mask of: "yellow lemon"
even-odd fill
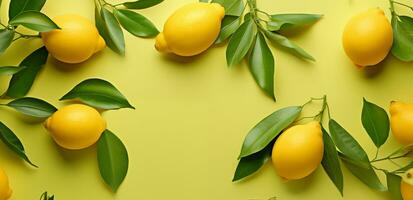
[[[413,144],[413,104],[411,104],[400,102],[392,101],[390,107],[390,113],[391,117],[390,117],[392,133],[397,140],[402,144],[408,145],[409,144]]]
[[[403,175],[401,183],[401,191],[403,199],[404,200],[413,200],[413,169],[410,169]]]
[[[63,148],[76,150],[77,149],[83,149],[88,147],[96,143],[105,129],[106,129],[106,121],[102,117],[98,111],[91,107],[85,105],[79,104],[73,104],[64,107],[55,112],[52,116],[48,118],[45,124],[46,129],[50,132],[55,142]]]
[[[0,169],[0,200],[5,200],[9,199],[12,194],[12,191],[9,185],[9,181],[7,176],[4,170]]]
[[[346,53],[353,63],[361,67],[375,65],[384,60],[392,47],[393,37],[392,26],[382,10],[378,8],[374,8],[352,17],[345,27],[342,40],[343,46]]]
[[[321,127],[319,122],[313,121],[306,124],[293,126],[284,131],[276,141],[273,148],[272,155],[272,161],[278,174],[282,177],[288,180],[294,180],[303,178],[311,174],[320,164],[323,156],[324,148]]]
[[[53,21],[62,29],[58,30],[54,30],[47,32],[41,33],[42,40],[50,54],[58,60],[67,63],[79,63],[84,61],[91,57],[95,53],[105,48],[106,45],[104,40],[99,34],[97,29],[91,21],[81,16],[77,15],[69,14],[54,17]]]
[[[204,3],[200,2],[198,3],[192,3],[184,6],[173,13],[165,23],[163,32],[157,36],[155,46],[158,51],[172,53],[182,56],[193,56],[201,53],[209,48],[213,44],[220,32],[221,25],[221,21],[225,15],[225,10],[220,4],[214,3]]]

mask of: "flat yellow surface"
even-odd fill
[[[412,85],[413,69],[410,63],[403,63],[390,57],[377,68],[366,72],[356,69],[346,57],[341,47],[341,31],[350,16],[372,7],[382,7],[388,15],[388,5],[386,0],[276,0],[258,0],[259,7],[271,13],[287,13],[296,12],[325,14],[324,18],[311,28],[293,36],[293,40],[314,55],[318,62],[311,63],[303,61],[273,47],[276,58],[276,78],[275,85],[278,102],[274,102],[260,91],[244,63],[232,69],[226,68],[225,47],[216,47],[197,57],[185,59],[172,58],[158,54],[153,48],[154,40],[136,38],[126,32],[126,57],[120,57],[108,49],[79,65],[67,65],[50,58],[37,79],[29,95],[47,100],[57,106],[66,105],[57,99],[83,80],[93,77],[103,78],[113,83],[127,96],[137,110],[108,111],[103,116],[107,119],[109,129],[116,133],[126,144],[130,157],[130,169],[127,177],[117,194],[112,194],[99,177],[95,147],[82,151],[65,151],[56,146],[41,124],[36,123],[7,108],[0,108],[0,120],[13,129],[25,145],[28,155],[40,168],[31,168],[9,151],[4,145],[0,143],[0,163],[10,177],[14,191],[13,200],[26,200],[37,199],[44,190],[55,194],[57,200],[112,200],[159,200],[164,199],[195,200],[233,200],[266,199],[275,195],[282,200],[390,199],[389,194],[374,192],[365,186],[344,169],[345,186],[343,199],[320,167],[312,176],[301,181],[286,182],[277,176],[270,163],[252,177],[239,183],[231,183],[242,141],[249,130],[263,118],[277,109],[289,105],[300,105],[312,96],[328,95],[333,117],[351,132],[372,157],[376,149],[361,126],[360,117],[363,96],[386,108],[391,100],[413,101]],[[93,19],[94,6],[92,0],[48,0],[43,10],[51,17],[68,13],[76,13]],[[16,65],[29,53],[41,45],[40,41],[19,40],[0,59],[0,65]],[[175,8],[194,0],[167,0],[161,5],[139,12],[150,18],[159,28]],[[391,137],[381,152],[388,152],[400,146]],[[8,79],[0,76],[0,90],[5,91]],[[3,23],[7,20],[5,13],[8,1],[3,1]]]

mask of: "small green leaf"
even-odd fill
[[[119,21],[123,28],[124,28],[129,32],[134,35],[140,37],[152,37],[156,36],[160,33],[159,32],[153,23],[143,16],[139,14],[132,11],[122,9],[118,10],[114,10],[114,13],[116,17]]]
[[[76,86],[69,92],[63,96],[60,100],[66,100],[77,99],[89,105],[100,109],[111,110],[123,108],[130,108],[134,109],[134,108],[119,90],[109,82],[104,80],[94,78],[96,79],[90,79],[83,81]]]
[[[5,29],[1,29],[0,32],[0,54],[4,52],[11,44],[13,40],[15,32],[13,30]]]
[[[98,30],[100,35],[104,38],[105,41],[107,46],[116,52],[114,49],[116,49],[116,45],[114,43],[112,39],[109,35],[108,31],[105,25],[105,23],[100,15],[101,12],[100,11],[97,5],[95,8],[95,25]]]
[[[226,15],[229,16],[241,16],[244,10],[244,4],[242,0],[212,0],[212,3],[218,3],[222,5],[225,9]]]
[[[295,121],[296,118],[300,115],[302,108],[301,106],[293,106],[291,107],[287,107],[276,111],[262,120],[249,132],[244,141],[240,154],[240,158],[249,156],[260,151],[266,147],[277,135]]]
[[[387,183],[388,191],[389,191],[392,198],[392,200],[403,200],[401,193],[400,185],[402,180],[403,179],[399,176],[395,174],[390,173],[386,173]]]
[[[5,67],[0,67],[0,75],[12,75],[17,73],[26,67],[22,67],[8,66],[3,66]]]
[[[268,145],[262,150],[246,157],[241,158],[239,162],[235,173],[232,181],[234,182],[242,179],[246,177],[251,175],[260,169],[269,159],[273,148],[274,142],[272,142]]]
[[[26,11],[21,13],[12,19],[9,23],[14,26],[19,25],[25,26],[27,28],[40,32],[45,32],[50,31],[56,29],[60,29],[51,19],[42,13],[38,11]]]
[[[344,185],[343,180],[343,176],[339,160],[339,158],[336,147],[334,143],[325,129],[322,127],[323,136],[324,148],[324,153],[322,161],[322,165],[325,171],[331,180],[339,191],[342,196],[343,196],[343,189]]]
[[[323,15],[315,14],[278,14],[274,15],[271,15],[271,21],[267,23],[267,27],[269,31],[281,31],[290,29],[301,28],[301,27],[310,25],[314,23],[319,20],[322,16]]]
[[[46,62],[47,61],[48,53],[47,49],[45,47],[41,47],[32,53],[21,62],[19,66],[25,66],[18,73],[14,74],[10,81],[8,89],[6,95],[13,98],[19,98],[25,96],[29,91],[38,73]]]
[[[284,36],[273,32],[267,31],[265,31],[265,35],[266,35],[268,39],[277,45],[287,50],[293,54],[294,55],[300,58],[309,60],[314,61],[315,61],[314,57],[313,57],[308,53],[300,47],[294,43]]]
[[[389,118],[385,110],[382,108],[370,102],[363,98],[363,106],[362,115],[361,117],[363,126],[376,146],[377,147],[379,147],[383,145],[386,141],[388,137],[390,129],[390,125]]]
[[[46,1],[47,0],[11,0],[9,6],[9,20],[13,19],[16,16],[25,11],[40,11],[44,5]]]
[[[126,8],[133,9],[143,9],[147,8],[152,7],[164,1],[162,0],[136,0],[138,1],[128,2],[123,3],[123,4]]]
[[[0,123],[0,138],[7,147],[14,152],[21,158],[34,167],[38,168],[37,167],[37,166],[30,161],[25,152],[24,146],[23,145],[19,139],[6,125],[1,122]]]
[[[255,30],[256,28],[254,22],[251,20],[247,20],[241,25],[233,35],[230,40],[226,51],[226,58],[228,66],[232,66],[237,64],[245,57],[253,42]]]
[[[14,100],[8,103],[7,106],[11,107],[24,114],[29,116],[41,118],[46,118],[50,116],[55,112],[58,110],[54,107],[54,106],[43,100],[29,97],[24,97],[26,98],[22,98]]]
[[[239,27],[240,26],[241,18],[236,16],[225,16],[223,20],[222,21],[220,34],[219,35],[215,42],[215,44],[220,44],[227,40]]]
[[[393,16],[392,19],[393,35],[394,35],[393,39],[392,54],[397,58],[402,61],[407,62],[413,61],[413,18],[406,16]]]
[[[100,14],[102,21],[99,23],[103,23],[97,27],[104,26],[98,29],[101,31],[105,33],[101,35],[103,36],[109,47],[114,51],[121,55],[125,55],[125,45],[124,36],[121,28],[117,20],[113,14],[108,10],[106,8],[102,8],[101,10],[101,14]],[[102,29],[105,29],[105,31],[102,31]]]
[[[252,50],[249,56],[248,61],[249,67],[252,74],[256,82],[263,91],[270,97],[275,101],[274,88],[274,63],[275,61],[272,53],[266,42],[264,35],[259,31],[256,36],[255,43],[252,48]]]
[[[50,196],[49,197],[48,192],[44,192],[40,198],[42,200],[54,200],[54,195]]]
[[[124,145],[120,139],[109,130],[105,130],[102,135],[98,142],[97,147],[97,156],[100,173],[105,182],[107,183],[114,192],[116,192],[126,176],[128,170],[129,160],[127,151]]]

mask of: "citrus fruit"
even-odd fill
[[[402,194],[403,200],[413,200],[413,169],[410,169],[403,175],[400,188]]]
[[[324,148],[321,127],[319,122],[313,121],[306,124],[293,126],[284,131],[276,141],[273,148],[272,155],[272,161],[278,174],[282,177],[288,180],[294,180],[303,178],[309,175],[320,165],[323,156]]]
[[[49,117],[45,123],[45,128],[49,131],[55,142],[63,148],[76,150],[77,149],[83,149],[95,144],[100,137],[103,132],[106,128],[106,121],[102,117],[98,111],[91,107],[85,105],[79,104],[73,104],[64,107],[55,112],[51,117]]]
[[[209,48],[213,44],[220,32],[221,25],[221,21],[225,15],[225,10],[219,3],[204,3],[200,2],[198,3],[191,3],[184,6],[177,10],[169,17],[164,26],[164,30],[157,37],[155,46],[158,51],[172,53],[182,56],[193,56],[201,53]]]
[[[378,8],[374,8],[357,15],[351,18],[345,27],[342,40],[344,49],[347,55],[357,66],[362,67],[375,65],[382,61],[387,55],[392,47],[393,37],[392,26],[382,10]]]
[[[390,116],[391,128],[393,136],[402,144],[409,145],[409,144],[413,144],[413,104],[411,104],[400,102],[393,101],[390,105]]]
[[[64,15],[58,16],[52,20],[62,29],[58,29],[47,32],[41,33],[41,36],[44,44],[51,55],[58,60],[67,63],[79,63],[87,60],[95,53],[105,48],[105,41],[99,34],[97,29],[91,21],[81,16],[72,14],[68,14]]]
[[[7,176],[4,170],[0,169],[0,200],[5,200],[9,199],[12,194],[12,191],[9,185],[9,181]]]

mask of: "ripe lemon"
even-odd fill
[[[284,131],[276,141],[273,148],[272,155],[272,161],[278,174],[282,177],[288,180],[295,180],[303,178],[311,174],[320,164],[322,160],[324,149],[321,127],[319,122],[314,121],[303,125],[296,125]]]
[[[9,199],[12,194],[12,191],[9,185],[9,181],[7,176],[5,172],[1,169],[0,170],[0,200],[5,200]]]
[[[96,143],[100,137],[102,133],[106,128],[106,121],[102,117],[98,111],[91,107],[85,105],[79,104],[73,104],[64,107],[55,112],[52,116],[48,118],[45,124],[46,129],[49,131],[55,142],[59,145],[64,148],[73,150],[86,148]]]
[[[391,126],[392,132],[395,138],[402,144],[408,145],[409,144],[413,144],[413,104],[411,104],[400,102],[392,101],[390,107],[390,112],[391,118],[390,116]]]
[[[62,29],[58,30],[54,30],[47,32],[41,33],[42,40],[50,54],[58,60],[67,63],[79,63],[85,61],[89,58],[95,53],[105,48],[106,45],[104,40],[99,34],[97,29],[91,21],[81,16],[77,15],[69,14],[54,17],[53,21]]]
[[[393,37],[392,26],[382,10],[378,8],[374,8],[357,15],[351,18],[345,27],[342,40],[343,46],[346,53],[353,63],[361,67],[375,65],[384,60],[392,47]]]
[[[413,169],[410,169],[404,174],[402,178],[403,178],[401,182],[401,191],[403,199],[404,200],[413,200]]]
[[[201,2],[197,3],[193,3],[185,5],[173,13],[165,23],[163,32],[157,36],[155,46],[158,51],[162,52],[173,53],[182,56],[193,56],[201,53],[209,48],[213,44],[220,32],[221,25],[221,21],[225,15],[225,9],[220,4],[214,3],[204,3]]]

